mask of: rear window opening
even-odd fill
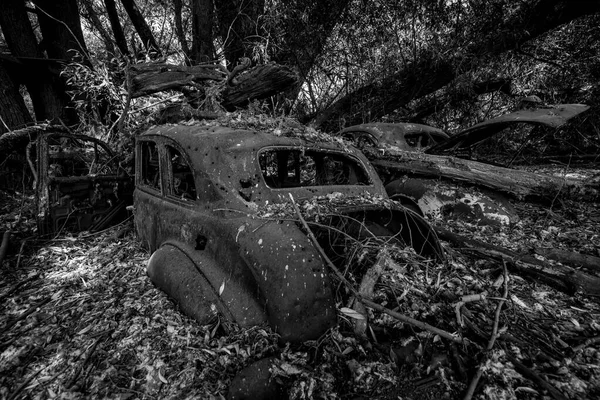
[[[303,151],[295,149],[269,149],[262,151],[259,155],[259,163],[263,177],[268,187],[273,188],[286,188],[319,186],[352,185],[371,185],[368,174],[360,163],[356,160],[343,154],[323,151],[307,150]]]

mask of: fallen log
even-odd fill
[[[164,63],[146,63],[130,65],[129,69],[128,88],[131,98],[135,98],[167,90],[174,90],[183,91],[187,87],[198,87],[206,85],[208,81],[223,82],[223,88],[220,94],[221,106],[230,111],[238,107],[245,107],[250,101],[263,99],[286,90],[296,84],[300,77],[290,68],[282,65],[274,64],[258,65],[242,73],[249,65],[249,61],[235,68],[232,72],[228,72],[226,68],[219,64],[206,64],[194,66],[177,65]]]
[[[464,251],[476,254],[481,257],[497,260],[507,261],[508,268],[511,272],[544,284],[571,295],[579,291],[588,296],[600,296],[600,278],[564,265],[553,265],[545,261],[539,260],[531,255],[521,254],[506,248],[489,244],[478,240],[472,239],[456,234],[445,228],[435,225],[435,230],[439,238],[448,242],[455,246],[460,247],[459,251]]]
[[[460,159],[453,157],[390,149],[378,150],[365,149],[365,153],[386,184],[401,177],[424,177],[448,180],[468,185],[490,189],[510,195],[522,200],[544,200],[557,198],[594,201],[600,198],[600,185],[594,183],[590,184],[580,180],[563,178],[501,167],[475,161]]]
[[[218,81],[226,79],[228,75],[223,66],[216,64],[189,66],[164,63],[140,63],[129,66],[130,82],[129,90],[132,98],[139,97],[167,90],[175,90],[185,86],[193,86],[196,84],[210,80]]]
[[[536,248],[534,252],[548,259],[553,260],[576,267],[580,267],[600,274],[600,257],[573,252],[565,250],[550,248]]]

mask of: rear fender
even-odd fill
[[[182,243],[170,241],[165,243],[152,254],[147,266],[147,272],[153,283],[174,299],[184,313],[202,323],[206,323],[219,312],[228,320],[233,321],[244,327],[256,325],[268,322],[261,297],[257,291],[243,286],[232,280],[223,270],[214,259],[208,255],[197,251]]]

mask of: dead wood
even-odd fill
[[[250,101],[264,99],[286,90],[295,85],[299,80],[298,74],[288,67],[276,64],[266,64],[257,66],[236,78],[235,82],[235,86],[227,86],[222,95],[223,99],[221,105],[228,110],[232,110],[238,107],[245,107]]]
[[[358,292],[359,292],[361,296],[371,298],[373,294],[375,286],[380,277],[383,272],[384,257],[389,257],[384,250],[379,252],[376,263],[370,268],[366,272],[361,281]],[[357,297],[354,302],[353,309],[364,316],[364,319],[358,319],[354,320],[355,327],[354,328],[355,333],[360,336],[366,336],[366,333],[368,325],[368,316],[366,308]]]
[[[164,63],[145,63],[131,65],[128,72],[128,90],[134,98],[168,90],[181,90],[187,87],[199,87],[211,81],[224,83],[221,95],[221,105],[228,110],[246,106],[250,101],[264,99],[286,90],[297,83],[299,79],[298,75],[288,67],[276,64],[260,65],[246,71],[250,64],[244,61],[230,73],[221,64],[206,64],[194,66],[177,65]]]
[[[557,197],[591,201],[598,200],[600,193],[600,185],[591,185],[583,181],[563,178],[501,167],[479,162],[444,156],[424,154],[424,153],[386,149],[383,153],[367,149],[365,153],[380,174],[385,177],[384,181],[388,182],[400,176],[426,177],[430,178],[445,179],[474,186],[490,189],[511,195],[519,199],[537,200],[544,199],[552,199]]]
[[[495,313],[494,323],[491,336],[488,342],[486,350],[489,352],[493,347],[496,341],[499,336],[498,329],[500,315],[502,307],[508,298],[508,275],[506,265],[504,262],[503,269],[503,275],[504,279],[503,283],[504,289],[502,297],[497,305]],[[483,374],[484,368],[484,363],[481,363],[478,368],[468,388],[464,398],[466,400],[470,400],[472,397]]]
[[[553,260],[576,267],[581,267],[589,271],[600,272],[600,257],[596,257],[591,255],[583,254],[555,248],[536,248],[534,252],[548,259]]]
[[[218,64],[211,64],[191,66],[179,65],[164,63],[139,63],[130,66],[128,80],[130,84],[129,90],[132,98],[138,97],[168,90],[176,90],[183,86],[193,86],[197,84],[208,80],[219,81],[226,79],[228,75],[224,67]]]
[[[546,390],[553,399],[558,400],[567,400],[567,397],[555,387],[547,381],[532,370],[507,353],[507,357],[514,366],[516,371],[524,377],[528,379],[537,385],[544,390]]]
[[[40,133],[47,132],[67,132],[67,128],[60,125],[54,125],[40,124],[5,133],[0,136],[0,159],[6,157],[12,152],[16,152],[20,154],[24,154],[26,147],[30,141],[34,141]]]
[[[8,229],[7,231],[4,232],[2,241],[0,247],[0,268],[2,267],[2,263],[7,253],[9,241],[11,233]]]
[[[511,250],[472,239],[457,234],[436,225],[435,230],[439,238],[459,247],[459,251],[474,253],[481,257],[497,260],[506,261],[510,271],[538,282],[546,284],[567,294],[573,294],[578,291],[591,296],[600,296],[600,278],[561,264],[554,265],[538,259],[531,255],[521,254]]]

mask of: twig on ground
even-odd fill
[[[105,331],[95,340],[82,363],[79,365],[71,378],[66,384],[65,387],[68,388],[72,387],[76,382],[80,375],[91,358],[100,341],[104,338],[106,334],[111,332],[115,329],[110,329]]]
[[[596,343],[600,342],[600,336],[595,336],[597,337],[590,338],[584,341],[584,342],[577,346],[573,348],[573,351],[576,352],[580,351],[589,346]]]
[[[492,333],[486,349],[487,353],[492,349],[498,336],[498,328],[501,310],[504,303],[508,297],[508,273],[506,263],[507,262],[503,261],[504,279],[504,289],[503,298],[499,302],[496,308],[494,323]],[[464,398],[464,400],[470,400],[472,397],[483,373],[483,366],[481,363],[468,388]]]
[[[485,291],[480,294],[466,295],[461,298],[461,301],[457,302],[454,307],[458,325],[464,328],[464,322],[460,310],[462,306],[469,302],[480,301],[485,301],[487,297],[487,292]]]
[[[18,322],[26,318],[34,312],[39,308],[48,303],[51,299],[52,298],[46,298],[37,304],[31,307],[25,312],[23,313],[18,317],[13,320],[9,321],[5,327],[4,327],[0,333],[0,336],[2,336],[8,331]]]
[[[556,400],[567,400],[567,397],[562,394],[559,390],[536,373],[532,370],[521,363],[518,360],[507,353],[507,357],[510,362],[514,365],[516,371],[524,377],[530,380],[537,385],[548,392],[550,396]]]
[[[7,399],[7,400],[11,400],[16,398],[31,381],[44,370],[48,368],[52,364],[48,364],[48,365],[42,368],[41,368],[34,373],[21,384]]]
[[[401,321],[436,334],[442,337],[457,343],[463,343],[463,339],[448,332],[394,311],[378,304],[362,296],[344,276],[328,257],[305,220],[291,193],[289,195],[296,213],[306,232],[309,238],[326,263],[340,280],[345,283],[354,296],[368,306],[377,310],[385,313]]]

